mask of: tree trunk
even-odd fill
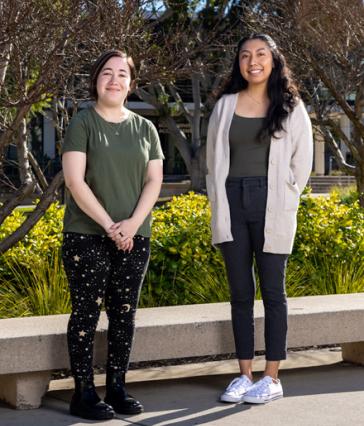
[[[17,138],[17,149],[18,165],[20,180],[22,184],[27,183],[33,181],[31,171],[31,169],[28,158],[27,133],[27,128],[26,119],[24,118],[21,122],[19,126]]]
[[[5,168],[4,170],[5,162],[5,153],[6,151],[5,147],[0,146],[0,183],[1,181],[1,177],[5,175]]]
[[[364,208],[364,161],[360,163],[362,164],[358,164],[356,168],[356,176],[355,174],[356,179],[357,189],[359,197],[359,203],[362,208]],[[363,157],[364,159],[364,154]]]
[[[195,154],[191,161],[191,165],[189,170],[191,181],[191,190],[201,193],[206,187],[205,177],[206,173],[206,163],[205,159],[206,155],[206,149],[204,145],[198,149]]]
[[[0,94],[2,90],[2,89],[4,85],[6,75],[8,68],[9,63],[13,45],[11,43],[7,43],[3,48],[2,59],[0,59]]]

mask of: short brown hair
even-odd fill
[[[90,74],[90,85],[89,89],[91,97],[96,100],[98,99],[97,88],[97,80],[98,76],[106,62],[111,58],[114,57],[126,58],[130,70],[131,82],[131,92],[135,88],[136,76],[136,68],[132,57],[127,55],[127,53],[119,50],[110,50],[101,54],[96,60],[92,66]]]

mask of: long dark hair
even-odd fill
[[[257,33],[243,38],[238,42],[236,54],[231,73],[221,91],[218,97],[219,98],[225,94],[234,94],[246,89],[249,83],[241,75],[239,63],[239,54],[242,47],[247,40],[259,39],[265,42],[268,46],[272,54],[274,67],[268,80],[268,96],[270,100],[270,104],[263,125],[262,129],[258,136],[260,140],[265,136],[274,137],[276,131],[284,130],[283,126],[283,122],[288,115],[293,109],[300,97],[296,86],[292,79],[290,70],[283,55],[279,50],[275,42],[269,35]]]

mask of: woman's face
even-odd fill
[[[268,45],[266,42],[260,39],[253,39],[245,42],[241,48],[239,54],[239,62],[241,75],[248,83],[248,85],[254,85],[267,84],[268,80],[273,68],[273,57]]]
[[[127,58],[115,57],[111,58],[105,63],[98,76],[96,86],[98,97],[98,102],[101,102],[106,105],[111,107],[123,105],[130,89],[131,79],[129,66],[127,62]]]

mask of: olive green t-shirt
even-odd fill
[[[270,146],[270,136],[264,136],[262,141],[258,141],[257,137],[263,125],[264,118],[251,118],[239,116],[234,113],[229,132],[230,158],[230,164],[229,177],[267,176],[268,170],[268,161]]]
[[[63,152],[77,151],[86,153],[87,157],[85,180],[98,200],[108,213],[113,221],[117,222],[131,217],[143,189],[148,162],[151,160],[164,158],[156,128],[150,121],[130,111],[128,117],[120,123],[110,123],[104,119],[91,107],[79,112],[71,121],[66,131],[63,148]],[[64,232],[72,232],[90,234],[105,234],[105,230],[79,208],[68,190],[66,196],[66,208],[64,220]],[[150,213],[136,233],[148,238],[151,233],[151,216]]]

